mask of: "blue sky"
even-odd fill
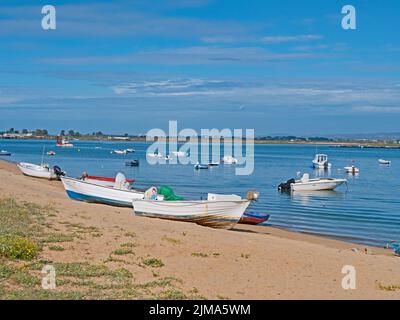
[[[156,127],[167,128],[169,120],[178,120],[178,128],[254,128],[257,135],[272,134],[322,135],[344,133],[399,132],[400,115],[400,2],[395,0],[375,1],[312,1],[265,1],[170,0],[92,1],[12,1],[0,1],[0,128],[47,128],[54,132],[64,129],[74,129],[84,132],[96,131],[137,134]],[[55,5],[57,12],[57,30],[44,31],[41,27],[41,7],[47,4]],[[341,25],[341,7],[348,3],[357,9],[357,30],[342,30]]]

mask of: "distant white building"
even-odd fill
[[[32,135],[34,134],[30,132],[25,134],[13,133],[4,133],[1,135],[0,136],[4,139],[9,139],[26,138],[34,136]]]

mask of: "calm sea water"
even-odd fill
[[[292,230],[341,238],[345,240],[360,243],[383,246],[390,240],[400,240],[400,150],[390,149],[353,149],[318,146],[318,152],[328,154],[333,167],[329,172],[317,172],[309,167],[317,147],[306,145],[255,145],[255,169],[251,176],[235,176],[235,166],[224,165],[206,170],[195,171],[192,165],[149,165],[145,160],[148,143],[74,141],[75,148],[56,148],[54,141],[0,140],[0,147],[13,153],[12,157],[3,157],[8,160],[41,163],[43,147],[57,152],[56,156],[44,156],[44,161],[52,165],[58,165],[72,176],[79,176],[84,170],[93,175],[113,176],[119,171],[124,172],[127,177],[135,179],[138,187],[165,185],[172,186],[176,194],[197,199],[209,192],[244,195],[248,189],[257,189],[261,194],[260,201],[251,205],[251,210],[271,213],[269,225],[281,227]],[[328,176],[348,179],[348,188],[341,186],[336,191],[287,194],[278,192],[277,185],[281,182],[296,176],[298,171],[309,172],[311,176]],[[343,167],[350,164],[353,159],[360,170],[360,175],[353,177],[343,172]],[[127,155],[109,154],[112,149],[123,149],[134,146],[136,153]],[[140,167],[125,167],[123,160],[140,159]],[[392,160],[392,164],[388,166],[378,165],[379,158]]]

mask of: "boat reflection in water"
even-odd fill
[[[297,191],[289,193],[293,201],[304,206],[308,206],[313,203],[316,202],[327,200],[335,198],[337,199],[344,198],[346,193],[342,192],[333,190],[327,190],[325,191]]]
[[[330,169],[332,168],[322,169],[318,169],[318,168],[314,170],[314,175],[313,173],[314,178],[327,178],[331,177],[332,170]]]

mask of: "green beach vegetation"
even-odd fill
[[[172,277],[156,275],[157,279],[145,282],[137,282],[132,272],[126,268],[116,265],[114,261],[113,267],[106,265],[108,261],[88,262],[64,260],[74,243],[81,240],[80,233],[76,231],[69,234],[64,234],[52,227],[51,218],[56,216],[55,211],[51,206],[41,206],[31,203],[17,201],[11,198],[0,198],[0,300],[13,299],[124,299],[205,299],[197,292],[184,292],[180,287],[182,280]],[[42,283],[44,267],[49,265],[54,268],[56,275],[56,289],[43,289]],[[154,268],[159,268],[165,265],[160,259],[137,257],[155,278]],[[120,256],[129,255],[134,256],[134,249],[137,244],[130,242],[124,242],[112,253]],[[80,224],[64,222],[59,222],[71,231],[84,229],[86,235],[90,236],[98,230],[93,227],[87,227]],[[46,252],[65,256],[60,260],[49,260]],[[128,237],[137,237],[132,233],[128,233]],[[125,261],[126,266],[131,263]]]

